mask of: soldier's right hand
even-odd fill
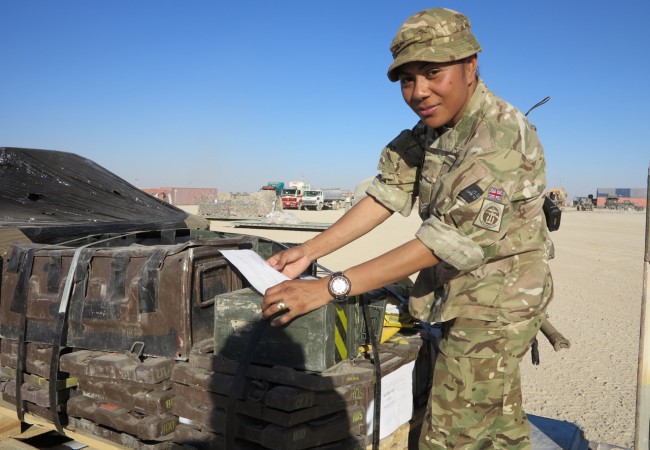
[[[313,261],[307,256],[303,245],[299,245],[282,251],[270,257],[267,261],[273,268],[279,271],[291,279],[295,279],[305,271]]]

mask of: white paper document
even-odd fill
[[[381,383],[380,430],[380,440],[392,433],[400,426],[410,420],[413,413],[413,397],[412,393],[413,373],[415,360],[386,375],[381,377]],[[373,429],[374,407],[374,398],[370,403],[366,417],[368,428],[368,434],[371,434]]]
[[[274,269],[260,256],[252,250],[221,250],[220,252],[235,266],[255,289],[262,294],[269,288],[281,282],[290,279],[280,272]]]

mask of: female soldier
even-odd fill
[[[530,448],[529,425],[522,409],[519,363],[540,327],[547,304],[553,296],[548,262],[551,247],[542,210],[545,186],[545,159],[535,130],[520,111],[492,93],[477,74],[477,53],[482,49],[470,29],[470,22],[464,15],[447,9],[431,9],[414,14],[400,27],[390,47],[394,60],[388,71],[388,79],[399,82],[404,100],[420,119],[413,129],[403,131],[383,150],[378,167],[380,173],[367,190],[368,195],[327,230],[303,244],[272,256],[268,263],[291,278],[299,276],[311,262],[346,245],[382,223],[395,211],[407,216],[418,199],[422,223],[413,240],[377,258],[320,280],[290,280],[267,290],[262,307],[266,319],[285,309],[289,310],[272,323],[278,326],[333,301],[376,289],[419,272],[409,300],[410,313],[420,320],[442,322],[443,331],[427,416],[420,441],[420,448]]]

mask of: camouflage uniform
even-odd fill
[[[545,309],[552,296],[552,283],[548,263],[552,250],[542,210],[545,186],[545,163],[543,151],[535,130],[520,111],[496,96],[480,80],[460,121],[453,128],[431,129],[420,122],[411,130],[405,130],[383,150],[378,167],[381,172],[366,191],[389,209],[408,215],[418,199],[423,224],[415,235],[440,259],[440,263],[419,273],[410,300],[410,312],[420,320],[443,322],[443,336],[436,365],[427,423],[420,442],[421,448],[530,448],[529,425],[523,412],[518,364],[541,325]],[[396,67],[395,62],[389,71],[389,78],[396,79],[392,70]]]

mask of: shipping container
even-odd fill
[[[218,190],[215,188],[200,188],[178,187],[161,187],[157,188],[142,188],[141,190],[154,197],[172,204],[175,205],[196,205],[207,200],[212,200],[217,198]]]
[[[606,198],[611,195],[612,196],[617,196],[621,198],[632,199],[647,199],[647,188],[597,188],[597,198]]]

